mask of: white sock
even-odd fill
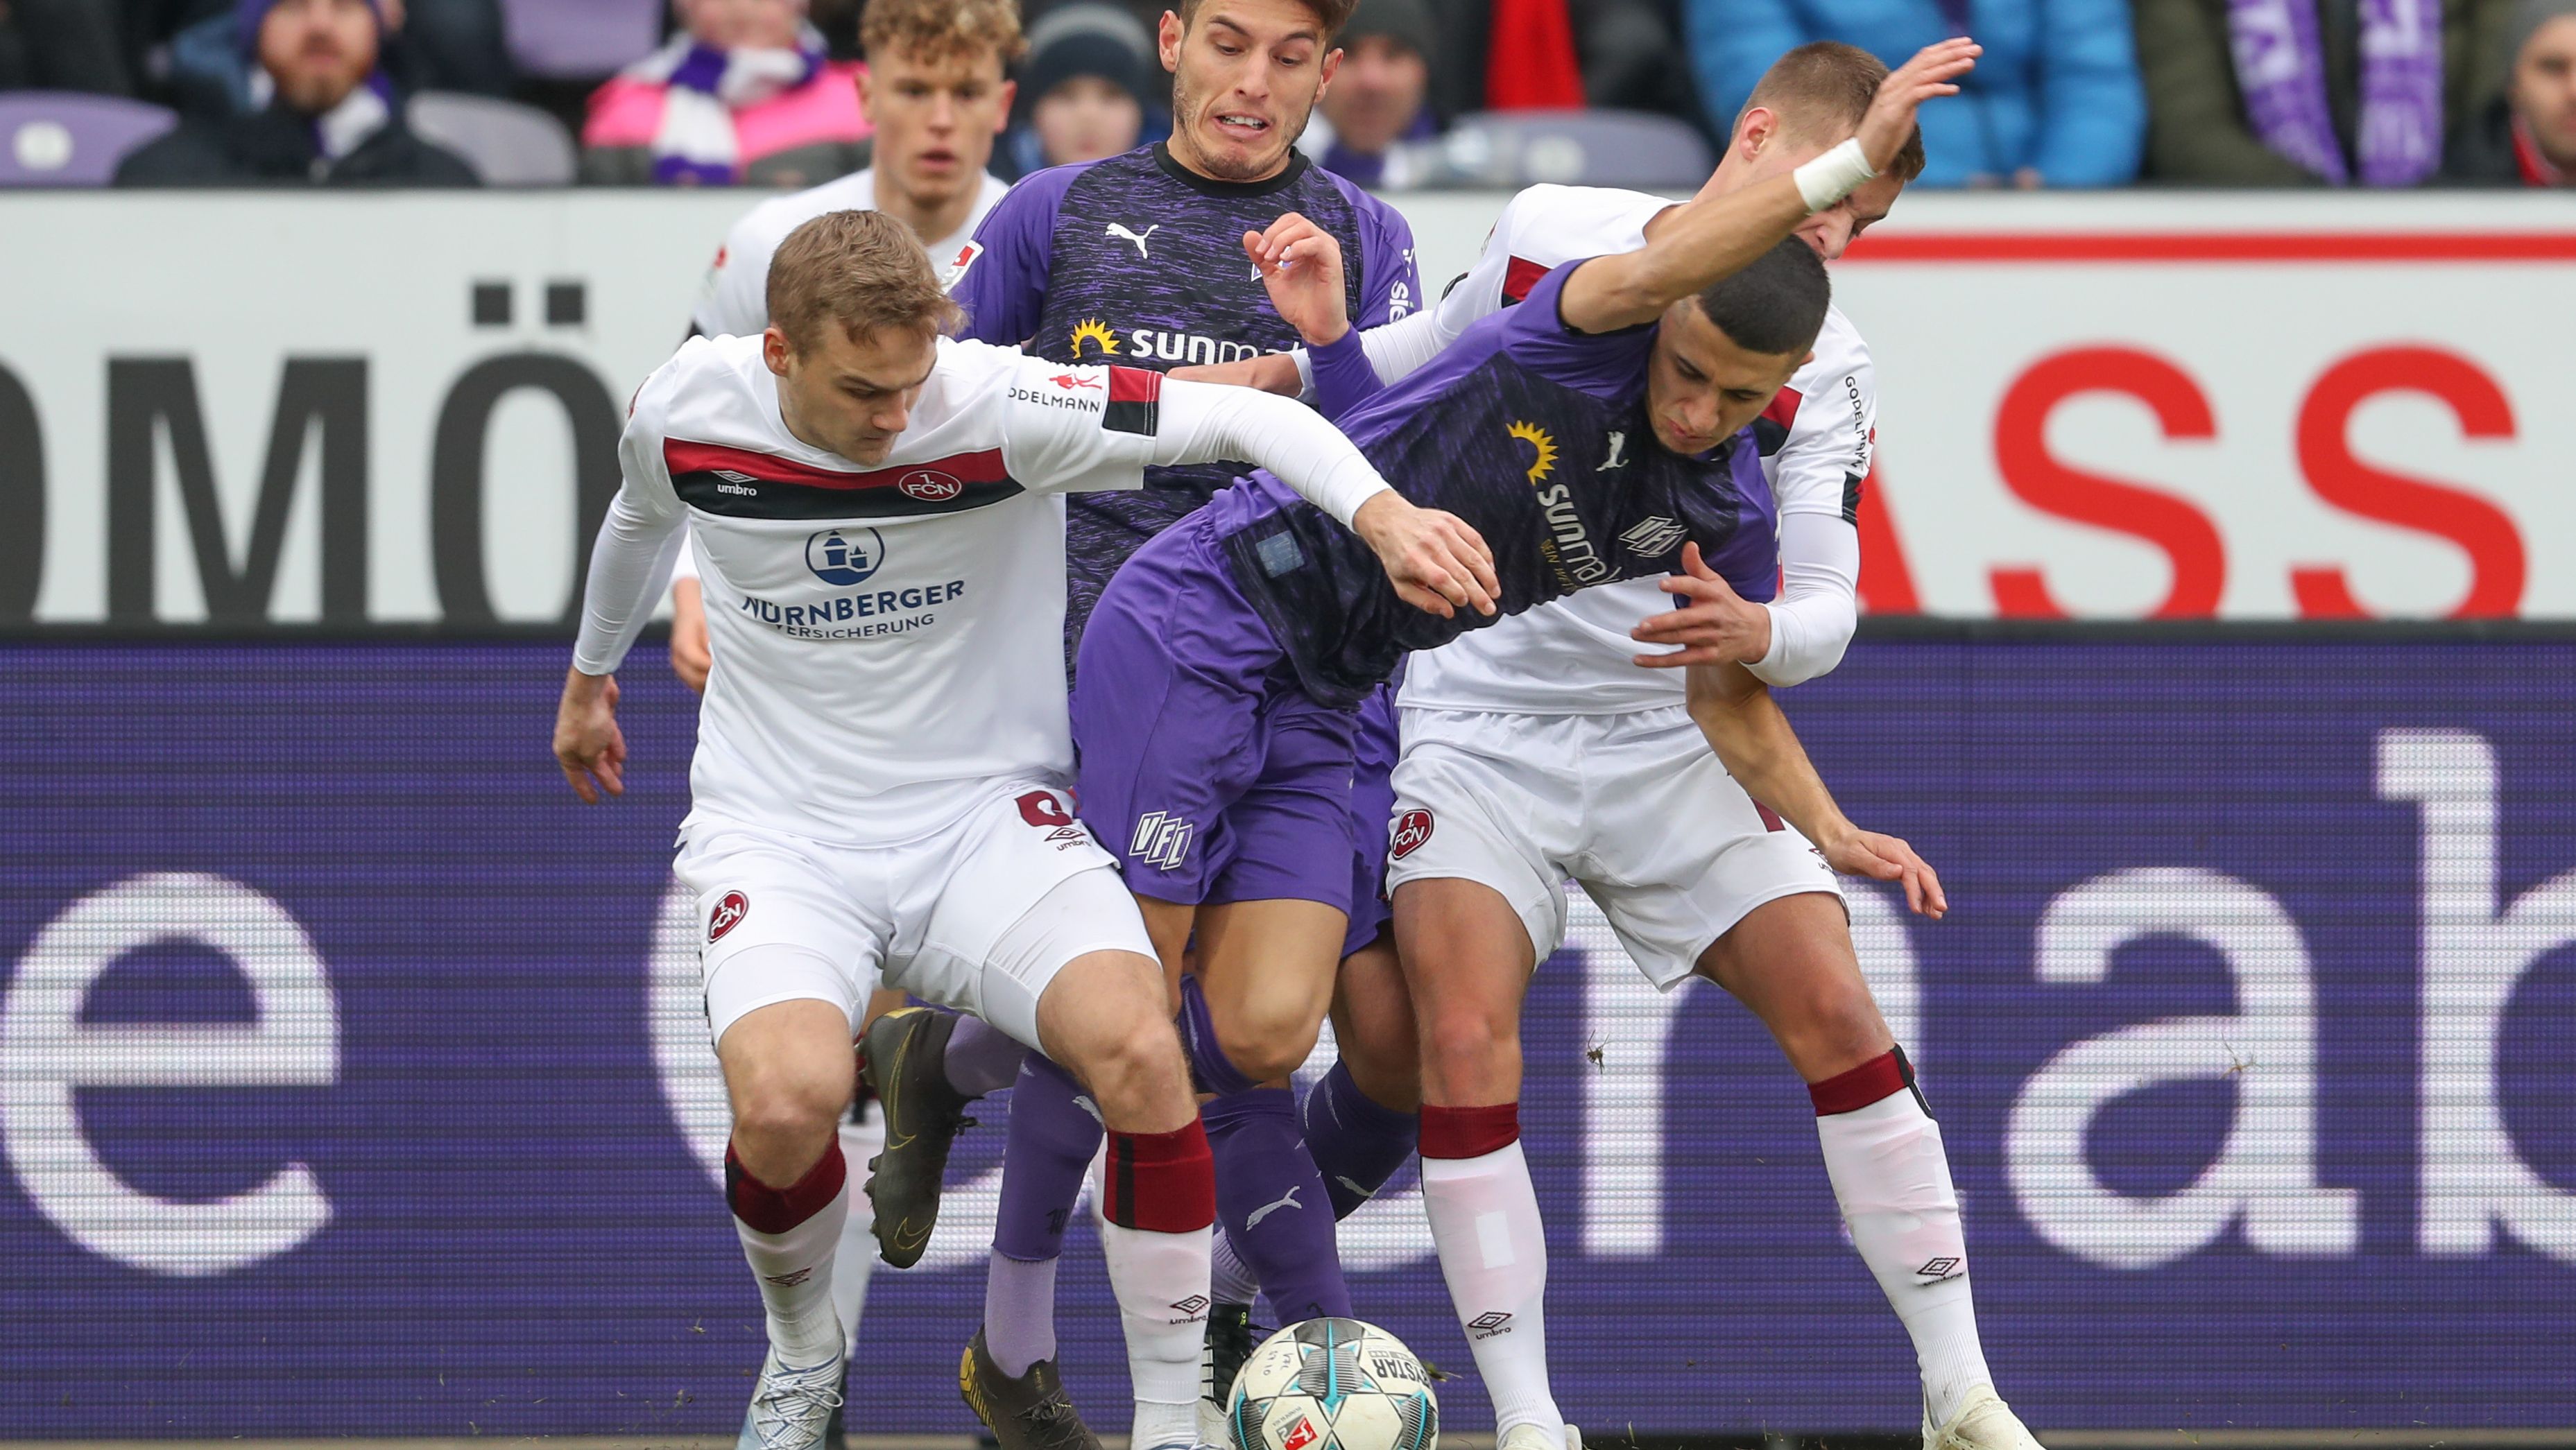
[[[735,1218],[738,1235],[760,1288],[770,1342],[784,1366],[807,1368],[832,1362],[844,1353],[845,1340],[833,1302],[833,1273],[838,1247],[849,1213],[850,1188],[846,1185],[824,1208],[780,1234],[763,1233]]]
[[[850,1352],[854,1354],[866,1295],[878,1254],[873,1234],[873,1211],[864,1191],[862,1178],[846,1185],[850,1202],[831,1275],[831,1298]],[[884,1136],[883,1118],[872,1103],[863,1122],[843,1121],[837,1132],[847,1163],[862,1166],[883,1150]]]
[[[1548,1384],[1543,1300],[1547,1263],[1542,1221],[1522,1148],[1517,1141],[1493,1152],[1470,1159],[1422,1158],[1421,1189],[1454,1307],[1494,1409],[1497,1437],[1524,1423],[1540,1427],[1551,1445],[1563,1442],[1565,1425]]]
[[[1130,1444],[1136,1450],[1196,1443],[1196,1404],[1200,1396],[1200,1364],[1205,1338],[1212,1228],[1169,1234],[1104,1223],[1101,1230],[1104,1255],[1121,1314],[1136,1405]]]
[[[1972,1387],[1991,1383],[1976,1328],[1958,1202],[1939,1129],[1911,1091],[1900,1091],[1858,1110],[1818,1117],[1818,1129],[1828,1173],[1855,1245],[1912,1337],[1922,1374],[1927,1418],[1936,1429],[1946,1422]]]

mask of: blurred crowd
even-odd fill
[[[1831,38],[1898,59],[1945,34],[1973,34],[1987,49],[1962,101],[1926,112],[1927,184],[1972,187],[2567,185],[2576,175],[2576,0],[1360,0],[1338,42],[1345,55],[1301,147],[1318,163],[1372,188],[1589,180],[1694,185],[1764,67],[1795,44]],[[128,185],[525,183],[810,185],[868,164],[876,128],[869,88],[931,85],[870,48],[869,0],[0,0],[0,128],[55,105],[63,126],[135,135],[113,177]],[[996,176],[1113,154],[1164,134],[1170,97],[1161,0],[1027,0],[988,96]],[[561,173],[496,164],[489,153],[563,136]],[[48,144],[19,136],[17,179],[40,179]]]

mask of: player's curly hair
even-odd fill
[[[859,34],[863,49],[872,58],[897,50],[917,59],[933,61],[974,56],[990,50],[1006,68],[1020,59],[1026,48],[1018,0],[867,0]]]
[[[1359,0],[1299,0],[1314,15],[1323,27],[1325,44],[1330,45],[1348,23]],[[1206,0],[1178,0],[1176,7],[1185,29],[1192,26]]]
[[[1869,51],[1838,42],[1816,41],[1788,50],[1766,71],[1737,114],[1734,125],[1740,127],[1746,114],[1758,106],[1773,111],[1787,130],[1818,140],[1837,139],[1854,133],[1891,69]],[[1916,128],[1885,172],[1908,184],[1922,173],[1926,160],[1920,129]]]
[[[769,315],[792,349],[802,354],[820,338],[826,326],[838,326],[853,338],[889,329],[947,333],[962,320],[962,313],[941,285],[923,245],[908,226],[880,212],[843,210],[817,216],[794,229],[775,251],[766,284]]]

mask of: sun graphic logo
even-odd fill
[[[1086,341],[1097,344],[1102,355],[1115,355],[1121,352],[1120,343],[1105,323],[1096,318],[1082,320],[1071,333],[1072,348],[1077,359],[1083,355],[1082,351]]]
[[[1544,480],[1552,470],[1557,456],[1556,446],[1550,434],[1536,425],[1525,421],[1515,420],[1507,426],[1507,432],[1512,438],[1530,443],[1535,455],[1526,470],[1527,481],[1534,486]]]

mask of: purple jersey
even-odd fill
[[[1673,572],[1685,542],[1697,542],[1708,562],[1746,599],[1768,601],[1776,588],[1776,508],[1749,428],[1701,457],[1677,456],[1658,445],[1647,414],[1647,370],[1657,328],[1652,324],[1594,336],[1564,325],[1557,302],[1575,261],[1546,274],[1520,306],[1480,319],[1436,359],[1351,411],[1339,424],[1390,483],[1416,504],[1453,512],[1478,530],[1493,552],[1502,614],[1513,614],[1592,585]],[[1210,521],[1243,593],[1271,630],[1309,693],[1325,703],[1352,704],[1386,679],[1409,651],[1432,649],[1493,620],[1466,609],[1446,621],[1401,602],[1368,547],[1265,473],[1257,473],[1210,504]]]
[[[966,337],[1021,347],[1050,361],[1118,364],[1158,370],[1236,360],[1295,347],[1300,338],[1277,314],[1241,246],[1244,232],[1265,230],[1283,213],[1298,211],[1338,239],[1344,256],[1348,310],[1361,328],[1402,317],[1421,303],[1409,226],[1391,207],[1295,154],[1280,176],[1257,183],[1222,183],[1190,173],[1159,143],[1112,158],[1042,171],[1021,181],[991,212],[975,235],[980,249],[952,288],[969,317]],[[1242,467],[1213,464],[1147,470],[1145,491],[1084,495],[1068,500],[1068,653],[1102,588],[1137,546],[1235,482]]]

